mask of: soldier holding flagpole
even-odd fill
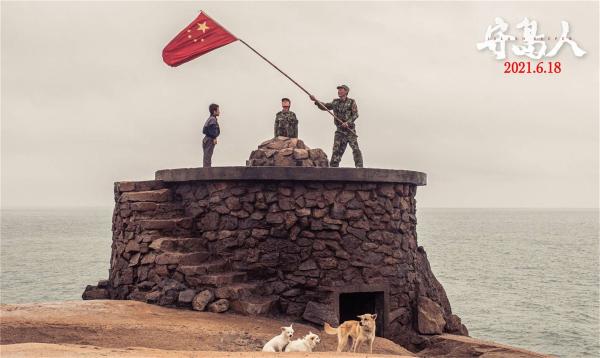
[[[350,89],[346,84],[337,86],[338,98],[329,103],[324,103],[317,100],[313,95],[308,96],[320,110],[333,110],[334,116],[340,120],[334,122],[337,128],[334,137],[334,141],[330,165],[332,167],[338,167],[347,146],[348,144],[352,148],[355,167],[359,168],[363,168],[363,160],[361,151],[359,147],[355,130],[355,121],[359,116],[355,99],[346,97]]]

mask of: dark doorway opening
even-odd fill
[[[384,333],[384,292],[355,292],[351,293],[340,293],[339,300],[339,319],[340,324],[348,320],[359,320],[358,316],[367,313],[373,314],[377,313],[376,324],[376,336],[383,337]]]

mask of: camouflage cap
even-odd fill
[[[337,86],[337,89],[343,88],[344,89],[348,92],[349,92],[349,88],[348,86],[344,84],[345,85],[341,85]]]

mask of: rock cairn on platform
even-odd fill
[[[279,136],[261,143],[257,150],[252,151],[249,159],[246,164],[248,166],[291,166],[314,167],[328,167],[328,158],[324,151],[320,149],[311,149],[305,145],[303,141],[299,139]]]

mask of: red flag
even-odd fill
[[[164,62],[174,67],[194,59],[213,50],[228,44],[237,40],[237,38],[226,30],[205,14],[202,11],[199,16],[189,25],[185,28],[164,48],[162,53]]]

